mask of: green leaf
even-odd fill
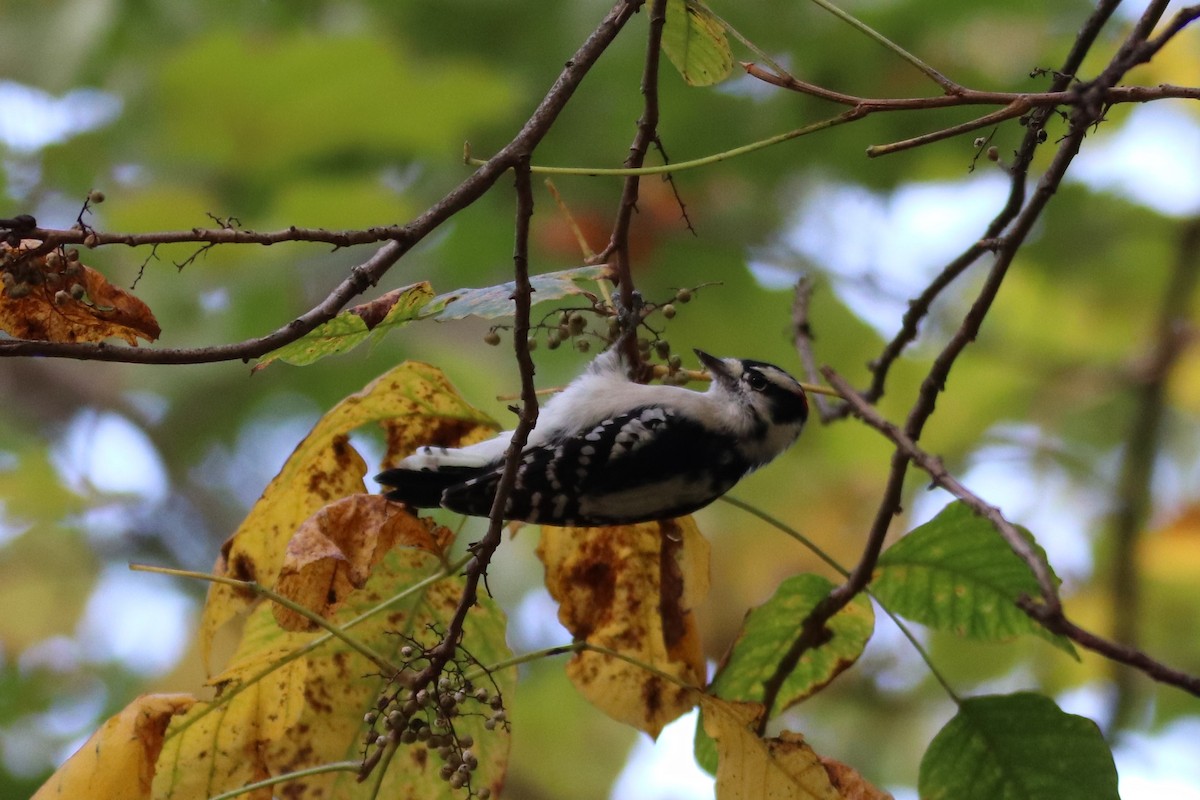
[[[662,36],[662,49],[687,83],[693,86],[709,86],[723,81],[732,72],[733,62],[732,52],[725,34],[725,28],[722,22],[706,8],[692,0],[668,0],[665,24]]]
[[[1030,568],[1009,548],[990,523],[957,501],[947,506],[931,521],[911,531],[882,554],[870,591],[884,606],[906,618],[928,626],[971,638],[990,640],[1006,640],[1026,633],[1040,636],[1077,658],[1076,650],[1067,639],[1051,633],[1028,617],[1015,603],[1022,595],[1037,596],[1040,588]],[[1021,530],[1041,555],[1045,556],[1027,531]]]
[[[434,296],[429,282],[422,282],[386,293],[375,300],[344,311],[299,339],[263,357],[253,369],[257,372],[278,359],[297,366],[304,366],[329,356],[347,352],[368,339],[380,337],[390,330],[401,326],[417,318],[421,310]]]
[[[515,312],[512,297],[515,290],[515,281],[498,285],[474,289],[464,289],[440,295],[432,300],[422,314],[422,318],[430,317],[441,321],[461,319],[472,315],[488,319],[510,316]],[[579,267],[531,277],[530,282],[534,292],[532,300],[536,303],[576,295],[594,296],[578,284],[594,281],[611,279],[612,275],[607,265]]]
[[[1064,712],[1050,699],[1034,693],[975,697],[962,702],[958,714],[935,736],[921,762],[918,783],[919,795],[926,800],[1101,800],[1118,798],[1117,773],[1111,753],[1094,721]]]
[[[801,621],[834,588],[832,583],[817,574],[801,574],[785,580],[769,600],[747,614],[740,633],[709,687],[707,692],[723,699],[756,702],[763,699],[763,683],[773,675],[777,664],[796,639]],[[807,653],[785,681],[775,704],[775,712],[781,711],[811,695],[827,684],[859,658],[873,630],[874,614],[869,599],[861,594],[829,620],[830,640]],[[696,758],[706,769],[715,770],[717,750],[699,723],[696,738]]]

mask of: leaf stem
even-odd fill
[[[823,120],[771,137],[718,153],[696,159],[665,164],[632,168],[603,168],[530,166],[530,172],[534,174],[567,175],[598,177],[622,177],[666,174],[706,166],[772,146],[796,138],[823,130],[851,121],[857,117],[849,112]],[[467,163],[474,166],[482,165],[490,162],[476,158],[468,158]]]
[[[333,772],[353,772],[358,770],[359,766],[358,762],[342,761],[324,764],[264,779],[208,798],[208,800],[229,800],[262,789],[299,779],[316,775]]]
[[[807,537],[777,518],[740,499],[725,495],[722,499],[726,502],[757,517],[802,544],[843,577],[848,577],[851,572],[826,553]],[[867,588],[866,593],[892,621],[911,644],[937,681],[956,704],[961,702],[959,695],[954,691],[946,678],[936,666],[931,657],[916,637],[900,618],[885,605]]]
[[[396,672],[399,668],[366,644],[346,635],[343,629],[334,625],[321,615],[294,601],[256,582],[235,579],[209,573],[139,564],[129,564],[130,569],[134,571],[151,572],[212,582],[247,589],[280,605],[302,616],[371,661],[382,670],[390,674]]]
[[[956,94],[961,88],[958,84],[948,78],[916,56],[900,46],[852,15],[827,0],[809,0],[848,24],[857,30],[893,52],[901,58],[909,63],[936,83],[948,94]]]

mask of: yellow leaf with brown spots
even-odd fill
[[[275,588],[278,593],[327,618],[344,603],[347,596],[364,585],[379,561],[396,546],[416,547],[441,556],[452,537],[450,530],[414,516],[401,504],[391,502],[381,495],[359,495],[347,497],[322,508],[302,524],[288,543],[284,560]],[[286,631],[316,630],[318,626],[308,618],[282,605],[273,604],[275,620]]]
[[[42,244],[35,240],[23,240],[17,249],[0,243],[0,329],[19,339],[60,342],[97,342],[116,337],[136,347],[138,337],[154,342],[162,331],[152,312],[144,302],[124,290],[110,284],[102,274],[78,261],[77,252],[57,249],[34,256],[28,254]]]
[[[784,800],[846,800],[833,784],[819,756],[806,744],[802,735],[785,731],[777,738],[763,739],[753,731],[763,712],[761,704],[726,701],[705,694],[700,700],[705,732],[716,740],[719,758],[716,779],[716,795],[724,800],[758,800],[765,798]]]
[[[400,691],[392,670],[384,670],[357,649],[324,631],[298,632],[281,629],[267,603],[252,610],[230,664],[212,680],[218,694],[212,702],[198,704],[170,726],[155,776],[154,797],[175,800],[200,800],[259,781],[336,762],[350,763],[348,770],[303,776],[245,796],[354,800],[381,797],[459,798],[437,774],[442,762],[420,742],[400,745],[393,758],[374,767],[385,771],[378,789],[372,784],[379,775],[360,783],[356,776],[369,730],[376,734],[385,730],[378,721],[373,729],[365,719],[381,694]],[[423,546],[391,548],[374,566],[362,587],[350,591],[329,615],[329,623],[398,667],[406,664],[402,648],[413,645],[418,653],[438,642],[463,593],[464,580],[459,574],[444,575],[441,557]],[[511,738],[502,725],[488,731],[484,724],[492,709],[469,697],[454,722],[456,735],[473,737],[472,751],[480,763],[471,778],[474,790],[486,787],[496,796],[503,784]],[[505,615],[485,596],[467,613],[463,636],[477,664],[458,656],[464,673],[511,659],[505,642]],[[517,673],[511,668],[490,671],[478,684],[498,693],[511,705]],[[424,663],[420,656],[408,655],[409,667],[419,669]]]
[[[105,722],[74,755],[61,766],[33,796],[32,800],[50,800],[60,798],[102,797],[129,800],[149,798],[157,760],[163,745],[164,733],[172,717],[187,711],[196,701],[192,696],[181,694],[157,694],[139,696],[120,712]]]
[[[366,464],[348,442],[348,432],[373,421],[383,425],[389,446],[384,464],[394,463],[420,444],[464,445],[490,436],[497,427],[488,417],[465,402],[441,372],[430,365],[407,361],[385,374],[360,391],[349,396],[324,415],[293,452],[235,533],[224,544],[213,572],[273,587],[279,575],[289,540],[302,523],[327,504],[365,491]],[[257,595],[239,588],[215,583],[210,587],[200,627],[202,652],[207,663],[213,638],[221,627],[257,602]]]
[[[559,619],[577,639],[610,649],[675,678],[676,683],[623,659],[591,651],[578,652],[567,665],[568,676],[589,701],[610,716],[656,736],[666,724],[688,711],[696,703],[693,688],[704,685],[705,665],[693,610],[708,590],[709,548],[690,516],[678,519],[629,526],[598,528],[543,528],[538,553],[546,568],[546,586],[560,604]]]

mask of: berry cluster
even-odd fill
[[[531,351],[538,347],[540,334],[544,339],[547,349],[554,350],[567,343],[581,353],[588,353],[596,343],[601,350],[615,341],[620,332],[620,324],[615,309],[599,302],[589,307],[559,309],[549,313],[534,326],[527,344]],[[663,331],[655,328],[647,321],[653,313],[660,313],[665,320],[672,320],[678,312],[677,304],[687,304],[693,297],[696,289],[680,288],[669,301],[662,303],[645,303],[641,310],[640,328],[646,331],[647,335],[638,337],[638,348],[644,360],[655,357],[668,367],[662,382],[683,384],[689,380],[688,374],[681,369],[682,361],[680,357],[672,353],[669,341],[662,336]],[[500,331],[512,329],[510,325],[495,325],[484,336],[484,343],[494,346],[501,342]],[[597,324],[589,330],[588,313],[596,318]]]
[[[0,284],[9,298],[16,299],[27,297],[36,289],[42,289],[53,294],[53,300],[56,305],[62,305],[70,301],[85,301],[86,290],[83,284],[83,271],[78,252],[75,248],[55,249],[42,257],[28,258],[18,249],[4,248],[0,261]]]
[[[487,787],[473,788],[471,775],[479,766],[474,737],[455,728],[466,717],[482,718],[482,727],[489,732],[498,726],[507,732],[509,724],[499,687],[475,686],[464,670],[480,666],[462,647],[458,648],[455,658],[445,664],[435,684],[412,686],[430,664],[430,651],[425,650],[413,639],[399,651],[405,665],[394,683],[409,684],[408,688],[385,690],[364,718],[367,727],[365,764],[373,765],[387,748],[402,746],[421,747],[440,758],[439,777],[455,789],[467,788],[467,797],[489,800],[492,791]]]

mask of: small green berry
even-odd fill
[[[661,308],[663,316],[667,319],[673,319],[676,315],[676,309],[674,305],[670,304],[666,304]]]
[[[88,198],[89,202],[95,204],[103,203],[106,198],[104,192],[98,190],[94,190],[89,193]]]
[[[586,339],[580,339],[576,340],[575,345],[576,348],[579,352],[584,353],[588,352],[590,348],[590,342]]]
[[[680,303],[688,303],[692,298],[692,291],[688,289],[684,288],[678,290],[675,296],[675,300]]]
[[[501,340],[500,334],[494,330],[493,330],[484,335],[483,341],[490,346],[495,346],[499,344]]]

